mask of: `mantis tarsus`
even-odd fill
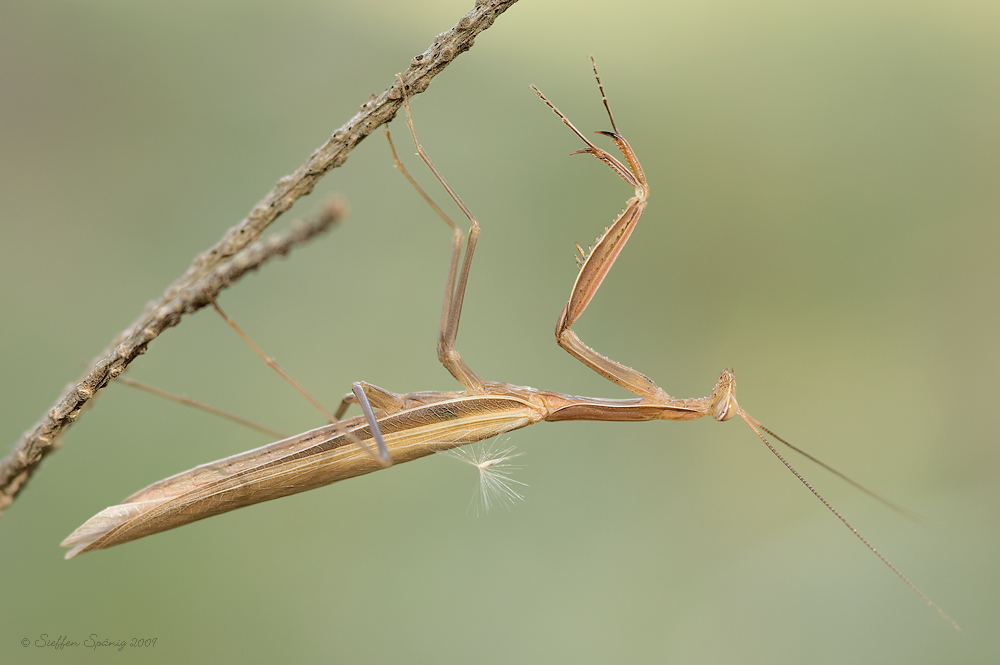
[[[329,424],[283,440],[186,471],[156,483],[95,515],[61,543],[71,549],[65,557],[109,547],[245,506],[316,488],[544,421],[587,420],[613,421],[692,420],[710,415],[720,422],[740,415],[780,461],[889,568],[952,625],[958,626],[851,526],[775,449],[763,432],[787,444],[737,405],[734,372],[725,368],[708,397],[681,399],[672,397],[642,373],[610,359],[587,346],[571,328],[586,309],[629,238],[647,206],[649,189],[638,159],[626,139],[619,135],[595,66],[594,72],[613,130],[597,132],[611,139],[624,157],[624,163],[591,142],[533,85],[532,89],[586,146],[572,154],[591,154],[635,189],[624,210],[581,258],[579,273],[555,329],[557,343],[582,363],[638,397],[627,399],[591,398],[485,380],[468,366],[455,347],[462,307],[480,228],[475,217],[435,167],[417,138],[403,81],[406,121],[418,154],[471,223],[462,258],[463,232],[429,197],[404,168],[386,131],[396,165],[452,229],[453,242],[437,346],[439,360],[463,387],[463,391],[395,394],[364,382],[355,383]],[[338,421],[353,402],[359,405],[365,414]]]

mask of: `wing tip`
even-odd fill
[[[59,544],[63,547],[73,548],[64,555],[67,560],[79,554],[90,550],[92,545],[114,530],[162,502],[160,501],[142,501],[111,506],[96,514],[75,530]],[[107,545],[102,545],[93,549],[99,549]]]

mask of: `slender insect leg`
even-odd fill
[[[337,425],[339,420],[324,407],[278,365],[276,361],[265,354],[252,340],[219,306],[213,299],[212,304],[217,313],[223,318],[254,351],[261,358],[280,375],[284,378],[313,404],[328,420],[332,424]],[[376,440],[380,446],[380,453],[376,453],[356,435],[347,430],[343,431],[347,439],[357,445],[383,467],[391,466],[392,462],[386,449],[384,456],[381,453],[381,449],[385,447],[377,422],[370,408],[364,414]]]
[[[376,408],[389,414],[396,413],[408,407],[407,401],[392,393],[367,382],[361,381],[353,385],[361,387],[371,404]],[[336,418],[341,419],[349,406],[359,402],[352,388],[352,392],[345,395],[335,414]]]
[[[390,133],[386,130],[396,166],[453,231],[453,247],[445,293],[438,340],[438,358],[448,371],[470,392],[482,392],[485,388],[485,381],[469,368],[455,348],[461,313],[469,275],[480,228],[477,221],[468,208],[436,168],[419,142],[413,125],[411,111],[406,93],[406,84],[398,76],[402,90],[407,123],[418,154],[469,220],[470,226],[464,260],[459,271],[459,263],[461,256],[462,232],[458,227],[431,199],[407,171],[399,159],[391,140]]]
[[[670,397],[644,374],[608,358],[586,345],[570,327],[580,317],[594,296],[630,237],[647,204],[648,186],[639,162],[627,141],[616,132],[600,132],[613,140],[624,156],[627,166],[605,151],[596,146],[580,132],[566,116],[533,85],[533,90],[549,107],[588,147],[572,154],[590,154],[607,165],[635,189],[635,196],[628,200],[625,209],[597,240],[594,245],[583,257],[578,275],[569,299],[558,320],[555,332],[558,344],[576,358],[602,376],[637,395],[661,400]],[[594,71],[613,128],[614,121],[595,66]]]
[[[288,434],[267,427],[234,414],[200,402],[182,395],[176,395],[130,379],[126,377],[118,377],[117,382],[158,396],[183,405],[193,407],[209,413],[229,420],[273,437],[277,440],[288,438]]]
[[[377,456],[359,439],[357,443],[370,455],[374,456],[385,468],[392,464],[392,460],[390,456],[385,442],[379,427],[378,422],[365,391],[360,382],[353,383],[352,391],[356,399],[364,414],[366,420],[370,426],[371,432],[378,446],[378,452]]]
[[[266,355],[252,340],[221,308],[213,299],[212,304],[215,310],[223,319],[251,348],[260,358],[280,375],[312,404],[327,418],[330,423],[336,423],[337,419],[317,400],[280,367],[274,359]]]

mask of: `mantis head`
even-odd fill
[[[735,397],[736,389],[735,377],[733,371],[727,368],[722,371],[721,375],[712,395],[712,413],[714,418],[718,421],[725,421],[737,414],[740,410]]]

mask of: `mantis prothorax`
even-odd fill
[[[594,72],[613,130],[597,132],[611,139],[624,157],[624,163],[595,145],[533,85],[532,89],[587,146],[572,154],[590,154],[609,167],[635,190],[623,211],[582,257],[579,273],[555,329],[557,343],[586,366],[637,396],[628,400],[583,397],[482,379],[466,364],[455,347],[464,298],[480,228],[475,217],[435,167],[418,140],[402,80],[407,125],[418,154],[471,223],[462,259],[463,232],[417,184],[400,160],[386,130],[396,166],[452,229],[453,241],[437,345],[438,359],[465,389],[457,392],[424,392],[396,394],[364,382],[355,383],[329,424],[253,450],[194,468],[158,482],[95,515],[61,543],[70,549],[65,558],[94,550],[106,548],[249,505],[294,494],[488,438],[543,421],[593,420],[604,421],[693,420],[709,415],[721,422],[740,415],[777,457],[856,537],[928,604],[957,628],[953,621],[867,541],[785,459],[764,436],[764,432],[787,444],[737,405],[734,373],[724,369],[710,395],[701,398],[674,399],[644,374],[604,356],[585,344],[571,328],[587,307],[634,230],[647,205],[649,189],[639,161],[628,142],[618,132],[595,66]],[[353,402],[359,404],[365,414],[338,421]]]

